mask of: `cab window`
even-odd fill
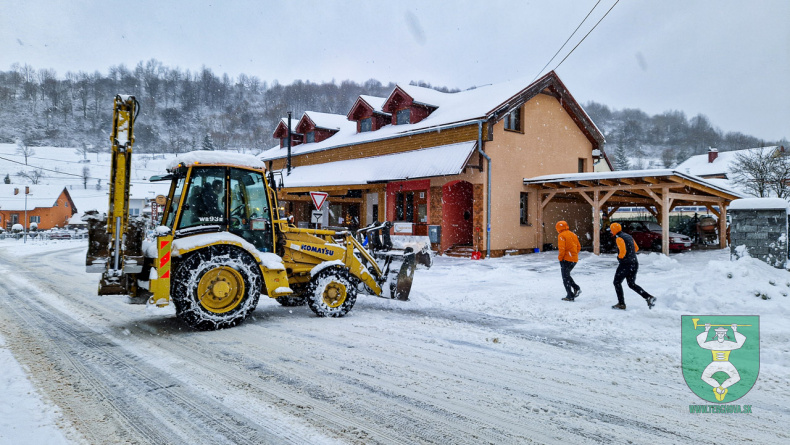
[[[179,203],[180,203],[185,181],[185,177],[181,177],[176,180],[176,184],[175,189],[173,195],[169,201],[167,212],[167,217],[163,224],[164,225],[172,229],[174,223],[178,208]]]
[[[239,236],[252,244],[259,250],[265,252],[273,251],[272,217],[268,199],[265,178],[261,172],[238,169],[231,169],[230,176],[230,232]]]
[[[225,168],[209,167],[207,168],[193,168],[189,182],[180,220],[177,229],[181,229],[204,225],[225,226]]]

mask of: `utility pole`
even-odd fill
[[[287,148],[287,163],[286,167],[287,171],[287,175],[291,175],[290,174],[292,168],[291,161],[292,136],[291,126],[292,124],[292,112],[288,110],[287,116],[288,114],[287,127],[288,125]]]
[[[25,197],[24,222],[23,227],[24,235],[24,239],[23,244],[27,243],[26,242],[27,236],[27,232],[29,228],[28,216],[27,215],[27,197],[29,193],[29,186],[25,186]]]

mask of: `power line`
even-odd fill
[[[559,67],[574,51],[590,34],[601,22],[613,9],[619,2],[621,0],[617,0],[612,6],[604,15],[593,27],[562,60],[554,69],[555,70],[559,68]]]
[[[533,83],[540,75],[545,69],[556,57],[562,50],[579,29],[600,3],[601,0],[598,1],[592,8],[569,37],[546,64],[541,69],[532,80]]]
[[[41,167],[32,166],[21,162],[9,159],[4,157],[0,157],[0,159],[8,161],[14,163],[27,166],[32,168],[55,173],[62,175],[74,176],[76,177],[83,178],[83,175],[73,174],[45,168]],[[89,177],[89,179],[98,179],[100,178],[95,178]]]

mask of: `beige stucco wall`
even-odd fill
[[[493,130],[493,140],[485,143],[486,153],[492,157],[492,209],[491,250],[531,249],[536,247],[535,242],[537,194],[523,185],[523,179],[541,175],[578,172],[578,158],[586,158],[586,171],[593,170],[592,144],[573,121],[555,97],[540,94],[527,102],[522,109],[523,133],[504,130],[504,121],[496,123]],[[528,209],[530,225],[521,225],[519,221],[519,201],[521,191],[530,192]],[[581,221],[586,213],[591,218],[591,209],[574,209],[574,216]],[[547,214],[544,220],[546,226],[553,231],[556,215]],[[546,236],[543,242],[552,242],[552,236]]]

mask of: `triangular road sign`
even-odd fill
[[[328,196],[328,193],[324,192],[315,192],[311,191],[310,194],[312,200],[316,208],[316,210],[321,210],[323,204]]]

